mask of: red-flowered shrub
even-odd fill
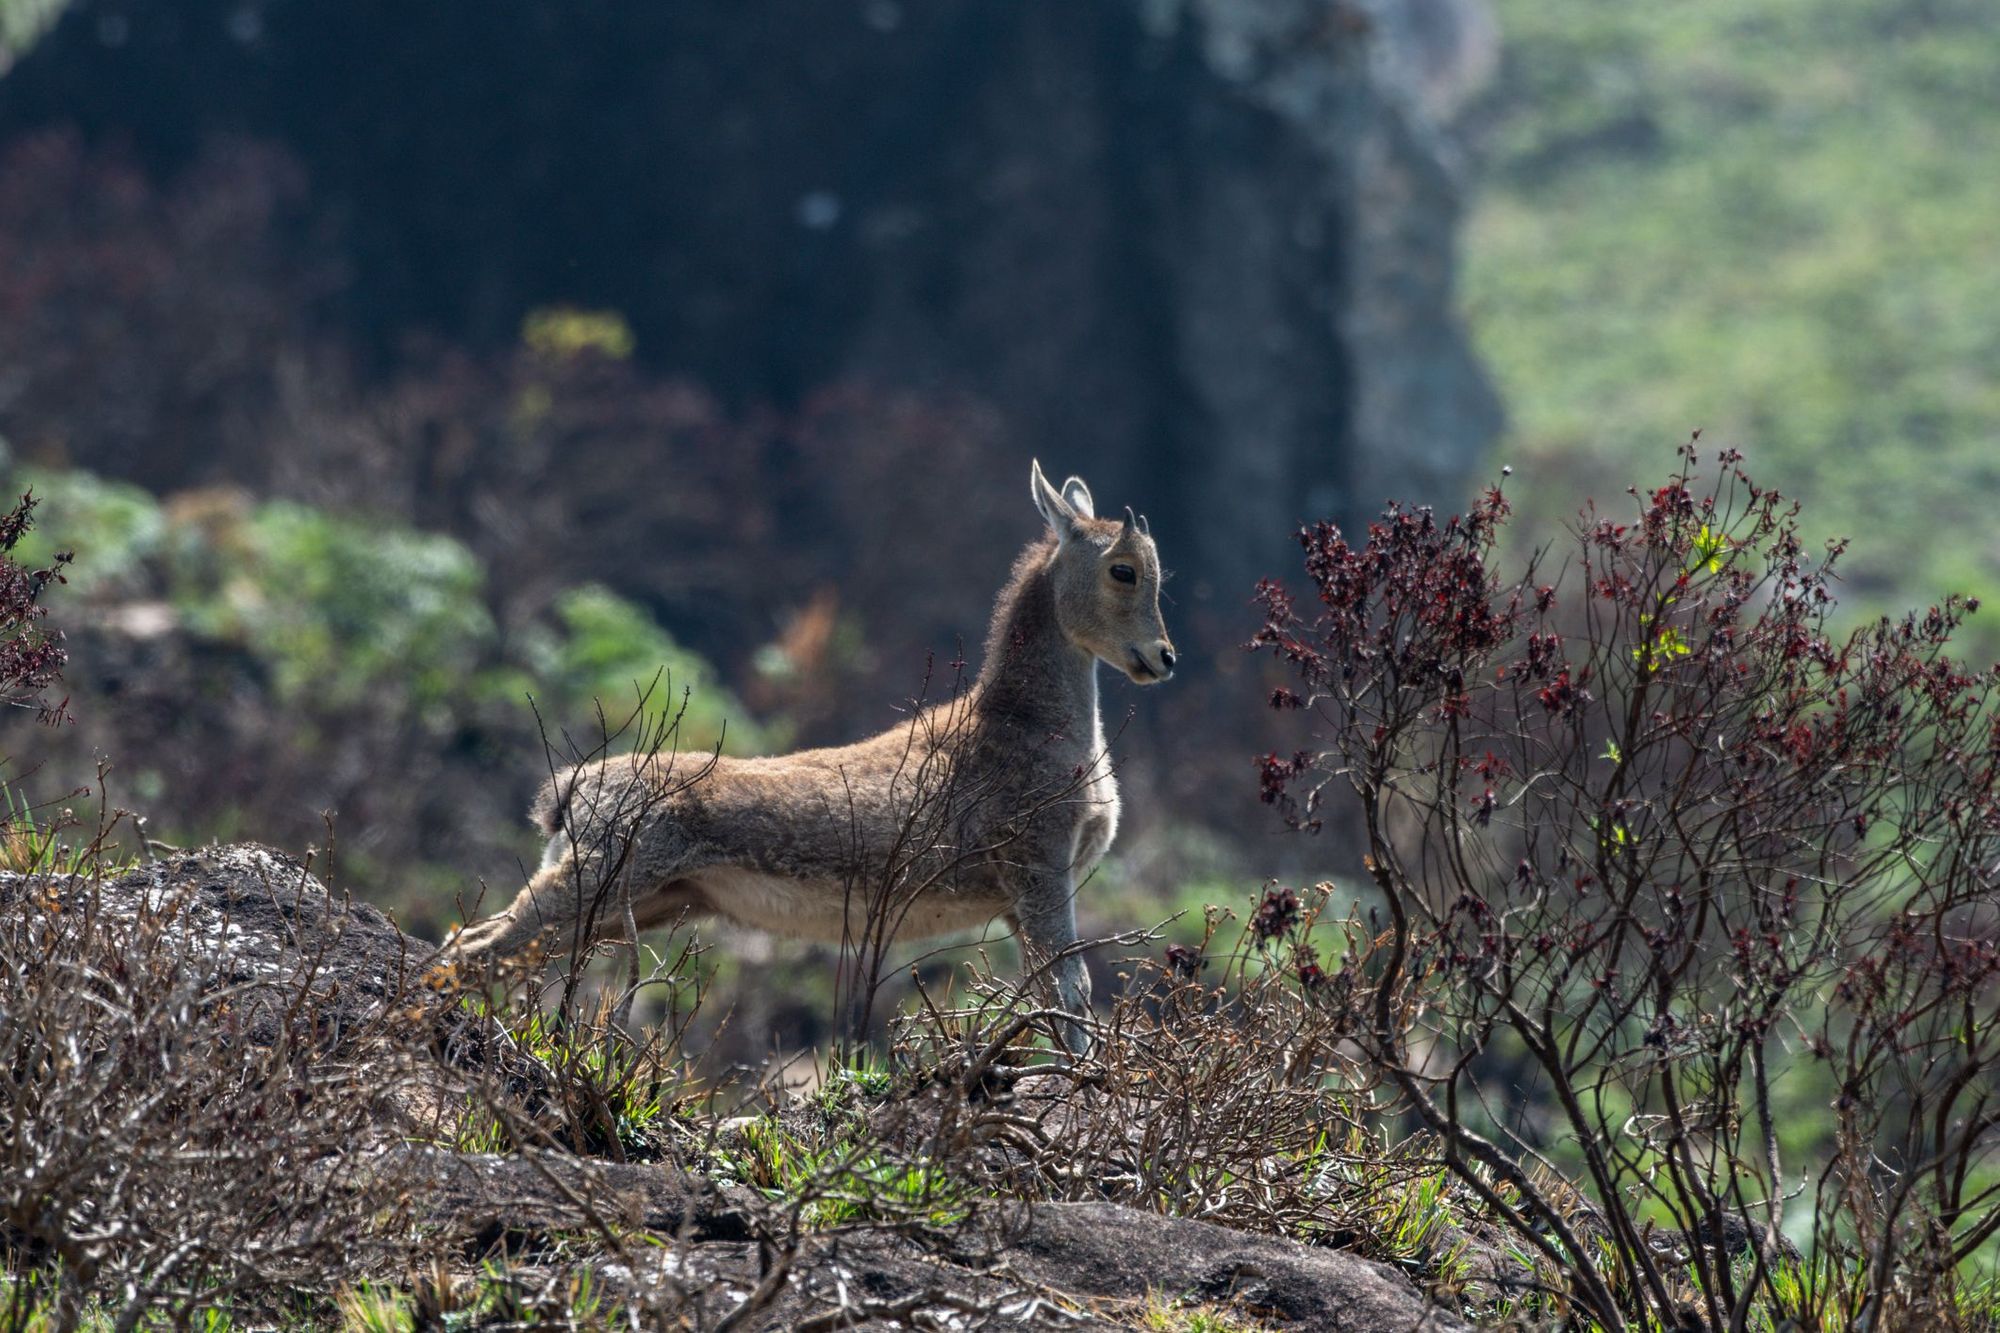
[[[25,493],[11,511],[0,516],[0,704],[35,708],[44,721],[55,722],[64,718],[66,701],[50,704],[45,696],[48,688],[57,682],[67,658],[61,634],[45,625],[46,609],[39,602],[50,582],[61,582],[71,554],[59,553],[48,567],[30,569],[20,564],[12,554],[31,524],[36,500]]]
[[[1977,604],[1954,597],[1926,611],[1836,635],[1829,620],[1839,544],[1808,552],[1792,505],[1745,476],[1733,451],[1704,479],[1691,444],[1676,475],[1617,515],[1586,509],[1569,558],[1503,581],[1489,563],[1509,507],[1497,489],[1461,518],[1392,507],[1359,544],[1327,524],[1302,532],[1310,596],[1266,582],[1255,648],[1280,654],[1298,679],[1271,702],[1312,727],[1311,748],[1261,760],[1262,795],[1299,828],[1353,816],[1385,930],[1356,1032],[1467,1182],[1571,1283],[1568,1298],[1606,1329],[1645,1319],[1698,1326],[1887,1327],[1955,1318],[1962,1273],[2000,1230],[2000,969],[1995,888],[2000,869],[2000,721],[1994,675],[1951,658],[1951,636]],[[1566,1202],[1543,1169],[1553,1162],[1584,1182],[1590,1207]]]

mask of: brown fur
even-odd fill
[[[1095,663],[1105,660],[1144,684],[1168,678],[1175,660],[1158,611],[1159,565],[1144,523],[1094,518],[1088,490],[1074,477],[1056,491],[1035,466],[1030,486],[1051,531],[1024,551],[996,602],[981,674],[964,695],[858,744],[765,758],[630,754],[566,770],[553,776],[534,805],[534,818],[551,840],[543,866],[504,913],[464,929],[446,946],[449,954],[513,953],[540,937],[577,947],[633,924],[641,930],[686,916],[716,915],[781,934],[834,941],[940,934],[1006,917],[1020,934],[1030,966],[1052,964],[1059,1000],[1075,1013],[1088,1003],[1088,979],[1079,958],[1062,953],[1076,942],[1073,893],[1113,840],[1120,807],[1099,718]],[[1134,573],[1130,584],[1113,577],[1114,565]]]

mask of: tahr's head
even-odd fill
[[[1059,543],[1051,568],[1058,623],[1071,642],[1141,684],[1155,684],[1171,677],[1177,660],[1159,610],[1160,565],[1148,524],[1126,508],[1122,521],[1096,518],[1092,496],[1081,478],[1069,477],[1059,489],[1049,483],[1037,462],[1032,466],[1031,487],[1036,505]]]

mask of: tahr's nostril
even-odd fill
[[[1162,647],[1161,652],[1161,657],[1164,667],[1170,671],[1175,667],[1176,655],[1170,647]]]

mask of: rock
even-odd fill
[[[322,210],[364,220],[343,243],[350,281],[337,310],[385,348],[422,326],[486,349],[514,346],[524,311],[555,300],[617,309],[633,322],[638,357],[691,375],[729,401],[789,402],[841,380],[970,392],[1000,408],[1014,441],[1088,453],[1099,493],[1130,494],[1169,529],[1204,514],[1203,572],[1232,603],[1265,568],[1240,546],[1275,541],[1303,514],[1368,514],[1386,494],[1452,501],[1497,424],[1497,408],[1452,313],[1453,240],[1462,186],[1448,119],[1494,68],[1494,23],[1481,0],[1158,0],[823,4],[786,0],[749,10],[666,6],[583,17],[549,2],[472,16],[362,0],[325,13],[267,6],[246,37],[237,0],[187,0],[137,11],[108,0],[76,0],[0,84],[0,137],[62,121],[129,144],[153,168],[182,169],[216,133],[274,140],[301,161]],[[151,484],[185,482],[152,440]],[[522,70],[535,71],[537,96],[518,96]]]
[[[398,1150],[392,1169],[414,1168],[433,1183],[428,1215],[458,1232],[471,1236],[482,1251],[518,1239],[603,1225],[661,1233],[684,1241],[749,1240],[757,1199],[736,1187],[720,1188],[701,1178],[668,1165],[588,1161],[557,1153],[538,1153],[531,1156],[456,1152],[417,1145]]]
[[[173,852],[101,883],[81,877],[33,877],[0,873],[0,910],[14,909],[31,892],[43,907],[76,917],[91,911],[103,928],[86,947],[95,953],[152,950],[139,971],[153,984],[177,975],[204,1004],[191,1018],[190,1040],[269,1047],[285,1042],[305,1056],[342,1064],[341,1083],[366,1086],[379,1139],[356,1147],[375,1150],[408,1134],[448,1133],[463,1111],[469,1070],[451,1061],[501,1047],[492,1024],[471,1010],[445,1003],[423,984],[423,971],[436,946],[405,934],[377,908],[332,894],[302,861],[268,847],[245,843]]]
[[[889,1319],[927,1313],[940,1322],[973,1310],[996,1314],[1000,1327],[1134,1327],[1148,1300],[1215,1306],[1256,1327],[1318,1333],[1451,1333],[1471,1326],[1428,1303],[1408,1279],[1378,1264],[1278,1238],[1246,1235],[1200,1222],[1170,1219],[1111,1204],[1053,1204],[988,1218],[984,1227],[943,1249],[894,1235],[860,1233],[806,1243],[783,1289],[757,1317],[758,1328],[889,1327]],[[752,1253],[718,1245],[672,1258],[672,1276],[683,1275],[691,1263],[741,1299],[757,1282]],[[617,1277],[641,1290],[661,1284],[663,1277],[625,1269]],[[708,1308],[712,1318],[726,1303]]]
[[[1032,1275],[1052,1289],[1113,1297],[1144,1298],[1149,1291],[1231,1305],[1282,1327],[1338,1333],[1389,1333],[1397,1329],[1453,1330],[1470,1327],[1430,1305],[1406,1277],[1381,1264],[1271,1236],[1251,1235],[1196,1221],[1166,1218],[1109,1203],[1066,1203],[1035,1207],[1026,1230],[1012,1243],[1014,1270]]]
[[[0,909],[33,887],[41,887],[57,901],[79,906],[91,900],[115,921],[133,923],[143,916],[171,920],[173,930],[190,943],[183,966],[207,969],[207,989],[244,985],[264,994],[270,1005],[237,1003],[237,1010],[251,1014],[241,1031],[250,1040],[268,1045],[276,1035],[274,1006],[291,1006],[302,984],[310,994],[325,1039],[335,1043],[344,1032],[380,1017],[389,1001],[409,995],[435,946],[405,935],[377,908],[333,896],[301,861],[257,844],[235,844],[174,853],[97,886],[82,878],[31,879],[17,874],[0,874]]]

